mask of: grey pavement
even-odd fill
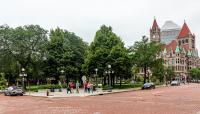
[[[99,88],[98,87],[97,91],[95,91],[92,93],[87,93],[83,91],[85,90],[81,89],[80,89],[79,93],[76,93],[75,89],[73,93],[68,93],[68,95],[66,89],[62,89],[62,92],[49,92],[49,96],[47,96],[47,90],[49,89],[40,90],[37,92],[26,92],[25,95],[33,96],[44,97],[52,98],[63,97],[84,97],[98,95],[108,94],[122,92],[124,92],[137,90],[141,89],[139,88],[123,89],[113,89],[112,92],[110,92],[107,90],[103,90]]]
[[[50,91],[47,89],[40,90],[37,92],[27,92],[24,94],[30,96],[43,97],[52,98],[67,97],[84,97],[98,95],[110,94],[123,92],[127,92],[132,91],[139,90],[142,88],[138,87],[140,88],[136,88],[122,89],[113,89],[112,92],[110,92],[107,90],[102,90],[101,88],[97,88],[97,91],[95,91],[92,93],[87,93],[83,91],[85,90],[81,88],[79,91],[79,93],[76,93],[75,88],[73,91],[75,92],[71,93],[68,93],[68,95],[66,89],[62,89],[62,92],[58,92],[58,90],[55,92],[49,92],[49,96],[47,96],[47,90]],[[160,86],[155,86],[158,87],[167,87],[164,85],[158,85]]]

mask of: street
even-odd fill
[[[163,87],[157,88],[153,90],[143,90],[127,92],[95,96],[83,97],[56,98],[33,97],[29,96],[11,96],[13,97],[8,96],[0,95],[0,114],[200,114],[200,84],[191,84],[187,85],[175,86]]]

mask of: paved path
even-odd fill
[[[142,88],[138,88],[122,89],[113,89],[112,92],[108,92],[108,90],[103,90],[99,88],[98,87],[97,91],[92,92],[88,93],[83,91],[85,90],[81,89],[80,88],[79,92],[78,94],[74,89],[73,92],[74,93],[68,93],[68,95],[66,89],[62,89],[62,92],[49,92],[49,94],[47,97],[47,89],[45,90],[41,90],[38,92],[26,92],[26,94],[24,95],[29,96],[45,97],[52,98],[57,98],[72,97],[84,97],[98,95],[106,94],[115,93],[125,92],[130,91],[139,90]]]
[[[98,96],[80,97],[55,98],[34,97],[28,96],[18,96],[12,97],[0,95],[0,114],[199,114],[200,108],[200,84],[192,84],[188,85],[184,85],[180,86],[168,87],[158,88],[154,90],[135,91],[103,95]]]

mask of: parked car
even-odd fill
[[[142,87],[141,89],[143,90],[146,89],[155,89],[155,84],[153,83],[145,83]]]
[[[180,86],[180,82],[176,80],[175,80],[171,82],[171,86]]]
[[[15,86],[12,86],[8,87],[6,90],[5,88],[4,95],[6,96],[19,95],[23,96],[24,92],[22,88],[23,87]]]

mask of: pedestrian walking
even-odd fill
[[[84,92],[87,93],[87,82],[84,82],[83,87],[84,85]]]
[[[74,83],[72,82],[70,82],[69,85],[71,93],[74,93],[73,88],[74,90]]]
[[[79,93],[79,87],[80,85],[78,81],[76,83],[76,92]]]
[[[93,93],[93,86],[94,86],[91,82],[90,87],[90,92]]]
[[[70,87],[68,83],[67,90],[67,94],[70,93],[72,93]]]
[[[88,81],[87,86],[87,92],[90,93],[91,87],[90,83]]]

